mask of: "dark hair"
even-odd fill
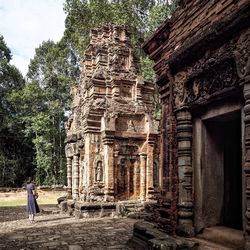
[[[31,183],[33,181],[33,177],[28,177],[27,184]]]

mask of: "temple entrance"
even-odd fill
[[[241,114],[240,110],[234,111],[213,116],[209,116],[204,119],[194,119],[194,153],[193,157],[194,162],[195,192],[195,227],[197,232],[201,232],[205,228],[219,226],[240,230],[242,230],[242,145],[241,118]]]
[[[138,162],[136,161],[136,157],[123,157],[125,158],[121,158],[120,163],[118,166],[116,175],[117,177],[117,184],[115,188],[117,189],[117,198],[121,200],[125,200],[134,199],[139,195],[139,184],[140,178],[139,174]]]

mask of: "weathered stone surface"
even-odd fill
[[[63,250],[74,249],[91,249],[95,250],[110,249],[123,250],[127,249],[126,243],[132,235],[132,230],[135,220],[129,219],[107,219],[103,218],[93,219],[83,219],[75,220],[75,218],[60,214],[52,215],[54,214],[42,214],[35,217],[35,223],[29,223],[27,214],[23,210],[23,208],[15,207],[0,207],[0,249],[12,249],[10,250],[23,249],[27,250],[36,249],[42,249],[46,250],[53,249]],[[6,215],[14,213],[18,216],[9,218]]]
[[[124,26],[118,26],[110,24],[98,29],[91,30],[90,43],[85,52],[85,57],[81,65],[81,75],[79,84],[71,89],[73,100],[72,113],[66,125],[67,135],[65,151],[67,158],[68,197],[88,202],[92,202],[139,199],[143,200],[154,198],[154,193],[159,186],[159,174],[160,174],[158,141],[159,137],[159,122],[155,117],[155,108],[154,101],[155,93],[154,84],[143,80],[139,73],[139,62],[135,56],[129,40],[129,34]]]
[[[163,231],[159,230],[155,224],[147,222],[137,222],[134,224],[133,237],[128,241],[128,246],[132,248],[133,249],[153,249],[157,250],[174,249],[178,250],[179,249],[187,249],[194,250],[198,249],[199,244],[198,243],[194,241],[190,241],[180,237],[173,237],[168,235]]]
[[[239,230],[240,235],[245,235],[245,248],[250,250],[250,132],[250,21],[250,2],[246,0],[233,1],[229,0],[214,1],[182,0],[180,5],[170,19],[166,20],[148,40],[143,47],[145,51],[155,63],[154,68],[156,72],[162,106],[162,128],[161,163],[163,167],[162,180],[163,189],[158,198],[158,203],[155,207],[154,220],[160,228],[164,229],[171,235],[178,234],[184,236],[192,236],[210,227],[221,225]]]

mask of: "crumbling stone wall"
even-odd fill
[[[90,43],[85,52],[85,57],[81,64],[81,74],[79,84],[72,88],[73,103],[72,108],[72,113],[66,125],[67,131],[66,145],[68,189],[69,197],[86,201],[104,201],[139,199],[143,200],[153,198],[159,184],[155,184],[153,176],[160,176],[158,141],[159,137],[159,122],[155,117],[155,91],[153,83],[144,81],[139,74],[139,64],[129,40],[129,34],[125,27],[110,24],[98,29],[92,29],[90,36]]]

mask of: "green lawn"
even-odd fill
[[[26,192],[19,192],[15,193],[0,193],[0,207],[3,206],[22,206],[27,204],[27,196]],[[65,192],[53,191],[38,191],[39,195],[39,196],[37,200],[38,204],[57,204],[57,198],[58,198],[66,194]]]

